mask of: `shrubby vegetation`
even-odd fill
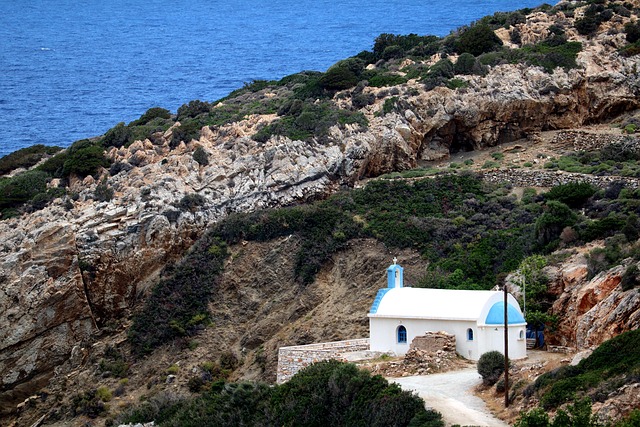
[[[395,384],[390,384],[379,375],[373,376],[367,371],[357,369],[355,365],[332,361],[327,361],[314,364],[300,371],[286,384],[271,387],[261,383],[227,383],[221,382],[213,383],[209,389],[194,399],[177,400],[161,396],[149,402],[130,409],[111,423],[130,423],[154,421],[163,426],[241,425],[280,426],[386,426],[441,427],[445,425],[438,413],[425,409],[421,399],[409,392],[403,391]]]
[[[541,407],[545,410],[555,409],[568,402],[572,403],[569,407],[569,414],[559,410],[552,424],[540,408],[521,416],[518,426],[532,426],[597,425],[589,424],[564,423],[565,417],[574,418],[579,416],[587,420],[591,420],[591,402],[604,402],[611,392],[627,384],[637,383],[640,376],[640,330],[633,330],[622,334],[603,343],[588,357],[575,366],[568,365],[544,374],[524,390],[525,397],[536,396],[540,401]],[[629,420],[624,420],[617,424],[621,426],[632,425],[626,423],[640,420],[640,413],[635,411]]]
[[[131,122],[127,125],[123,122],[119,123],[115,126],[106,132],[99,142],[104,147],[127,147],[137,140],[154,139],[153,135],[159,132],[164,133],[173,123],[172,116],[168,110],[158,107],[153,107],[148,110],[138,119]],[[195,103],[200,101],[191,101]]]
[[[312,103],[306,103],[298,108],[294,100],[291,105],[287,111],[286,106],[279,110],[281,117],[269,125],[265,126],[252,137],[255,141],[266,142],[272,135],[279,135],[286,136],[293,140],[307,140],[315,137],[321,139],[327,136],[330,127],[334,125],[357,124],[364,128],[369,124],[363,114],[358,112],[352,112],[335,108],[332,102]]]
[[[626,40],[629,44],[622,48],[621,52],[623,55],[628,57],[640,54],[640,22],[637,21],[633,23],[627,23],[625,26],[625,34]]]
[[[210,297],[215,288],[216,279],[223,266],[223,262],[227,255],[226,244],[209,233],[196,243],[183,262],[170,267],[164,272],[165,276],[154,288],[141,311],[133,316],[133,324],[129,331],[129,336],[134,353],[141,354],[148,353],[154,348],[174,338],[192,335],[206,324],[209,318],[207,306]]]
[[[476,56],[489,52],[497,50],[503,43],[496,35],[493,29],[487,24],[483,23],[479,23],[463,30],[457,39],[454,44],[456,51],[461,54],[466,53]]]
[[[294,234],[300,241],[293,272],[299,287],[311,283],[324,263],[352,239],[365,237],[378,239],[390,247],[416,249],[429,261],[429,268],[416,286],[458,289],[491,289],[499,276],[523,266],[523,260],[535,260],[532,255],[543,255],[562,245],[578,245],[596,239],[606,238],[608,243],[601,261],[593,262],[593,269],[599,271],[637,252],[628,242],[639,234],[637,210],[640,205],[640,192],[613,185],[609,189],[597,191],[585,184],[567,184],[540,196],[525,191],[521,202],[509,194],[509,189],[483,182],[477,175],[462,172],[413,182],[386,180],[371,181],[365,188],[336,194],[326,200],[307,205],[232,215],[215,225],[197,247],[210,249],[190,252],[180,264],[164,273],[161,283],[134,322],[135,343],[147,351],[171,338],[193,334],[196,330],[189,327],[190,320],[206,314],[206,301],[215,291],[215,271],[220,271],[222,247],[244,241],[263,241]],[[545,313],[549,306],[545,289],[534,279],[528,287],[528,302],[533,322],[545,323],[551,320]],[[178,207],[184,211],[199,209],[197,195],[187,195]],[[183,304],[180,312],[168,309],[181,300],[198,300],[199,304]],[[630,269],[625,286],[636,287],[636,275]],[[414,171],[417,177],[429,171]],[[204,280],[199,279],[204,270],[208,273]]]
[[[624,142],[611,144],[601,150],[593,151],[581,151],[550,160],[543,166],[547,169],[604,176],[607,175],[613,175],[635,177],[640,177],[640,167],[637,162],[640,158],[640,151],[635,144],[630,143]]]
[[[89,140],[80,140],[71,145],[67,150],[65,154],[65,158],[62,169],[62,176],[67,177],[73,174],[77,175],[82,178],[93,174],[101,167],[109,167],[110,163],[104,156],[104,148],[101,143],[97,143]]]
[[[490,351],[481,355],[477,364],[477,370],[483,380],[483,385],[494,385],[505,371],[505,357],[500,351]]]
[[[16,169],[21,168],[27,169],[35,165],[43,159],[56,153],[62,149],[59,147],[46,146],[41,144],[37,144],[29,147],[23,148],[0,158],[0,175],[6,174]]]
[[[559,409],[551,421],[548,414],[542,408],[537,408],[521,415],[517,422],[515,423],[515,427],[605,427],[605,424],[600,423],[591,413],[592,406],[590,399],[583,399],[568,406],[566,411],[563,409]],[[616,426],[627,426],[624,422],[616,424]]]

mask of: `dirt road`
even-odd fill
[[[461,370],[424,376],[414,376],[399,378],[389,378],[389,381],[398,383],[402,389],[414,391],[426,402],[426,406],[441,413],[447,425],[475,426],[508,427],[506,423],[494,417],[487,409],[484,402],[472,393],[472,389],[482,381],[474,366]]]

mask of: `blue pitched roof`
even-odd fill
[[[485,324],[498,325],[504,325],[504,302],[500,301],[493,304],[486,318]],[[514,324],[525,323],[525,320],[519,310],[511,304],[508,304],[507,309],[508,320],[508,324]]]

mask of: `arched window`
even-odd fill
[[[400,343],[407,343],[407,332],[405,327],[401,325],[400,325],[397,330],[397,342]]]
[[[474,334],[472,329],[470,328],[468,329],[467,330],[467,340],[469,341],[473,341],[474,337]]]
[[[520,340],[524,339],[524,332],[525,331],[521,330],[519,332],[519,338]]]

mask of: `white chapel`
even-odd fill
[[[378,291],[368,315],[370,322],[370,350],[375,351],[388,352],[403,355],[407,352],[412,341],[416,336],[423,335],[428,331],[443,331],[456,336],[456,352],[467,359],[478,360],[483,353],[494,350],[504,353],[504,293],[498,291],[450,290],[404,287],[403,268],[395,262],[387,268],[387,287]],[[512,295],[508,294],[507,302],[508,346],[509,359],[521,359],[526,357],[526,323],[517,301]]]

